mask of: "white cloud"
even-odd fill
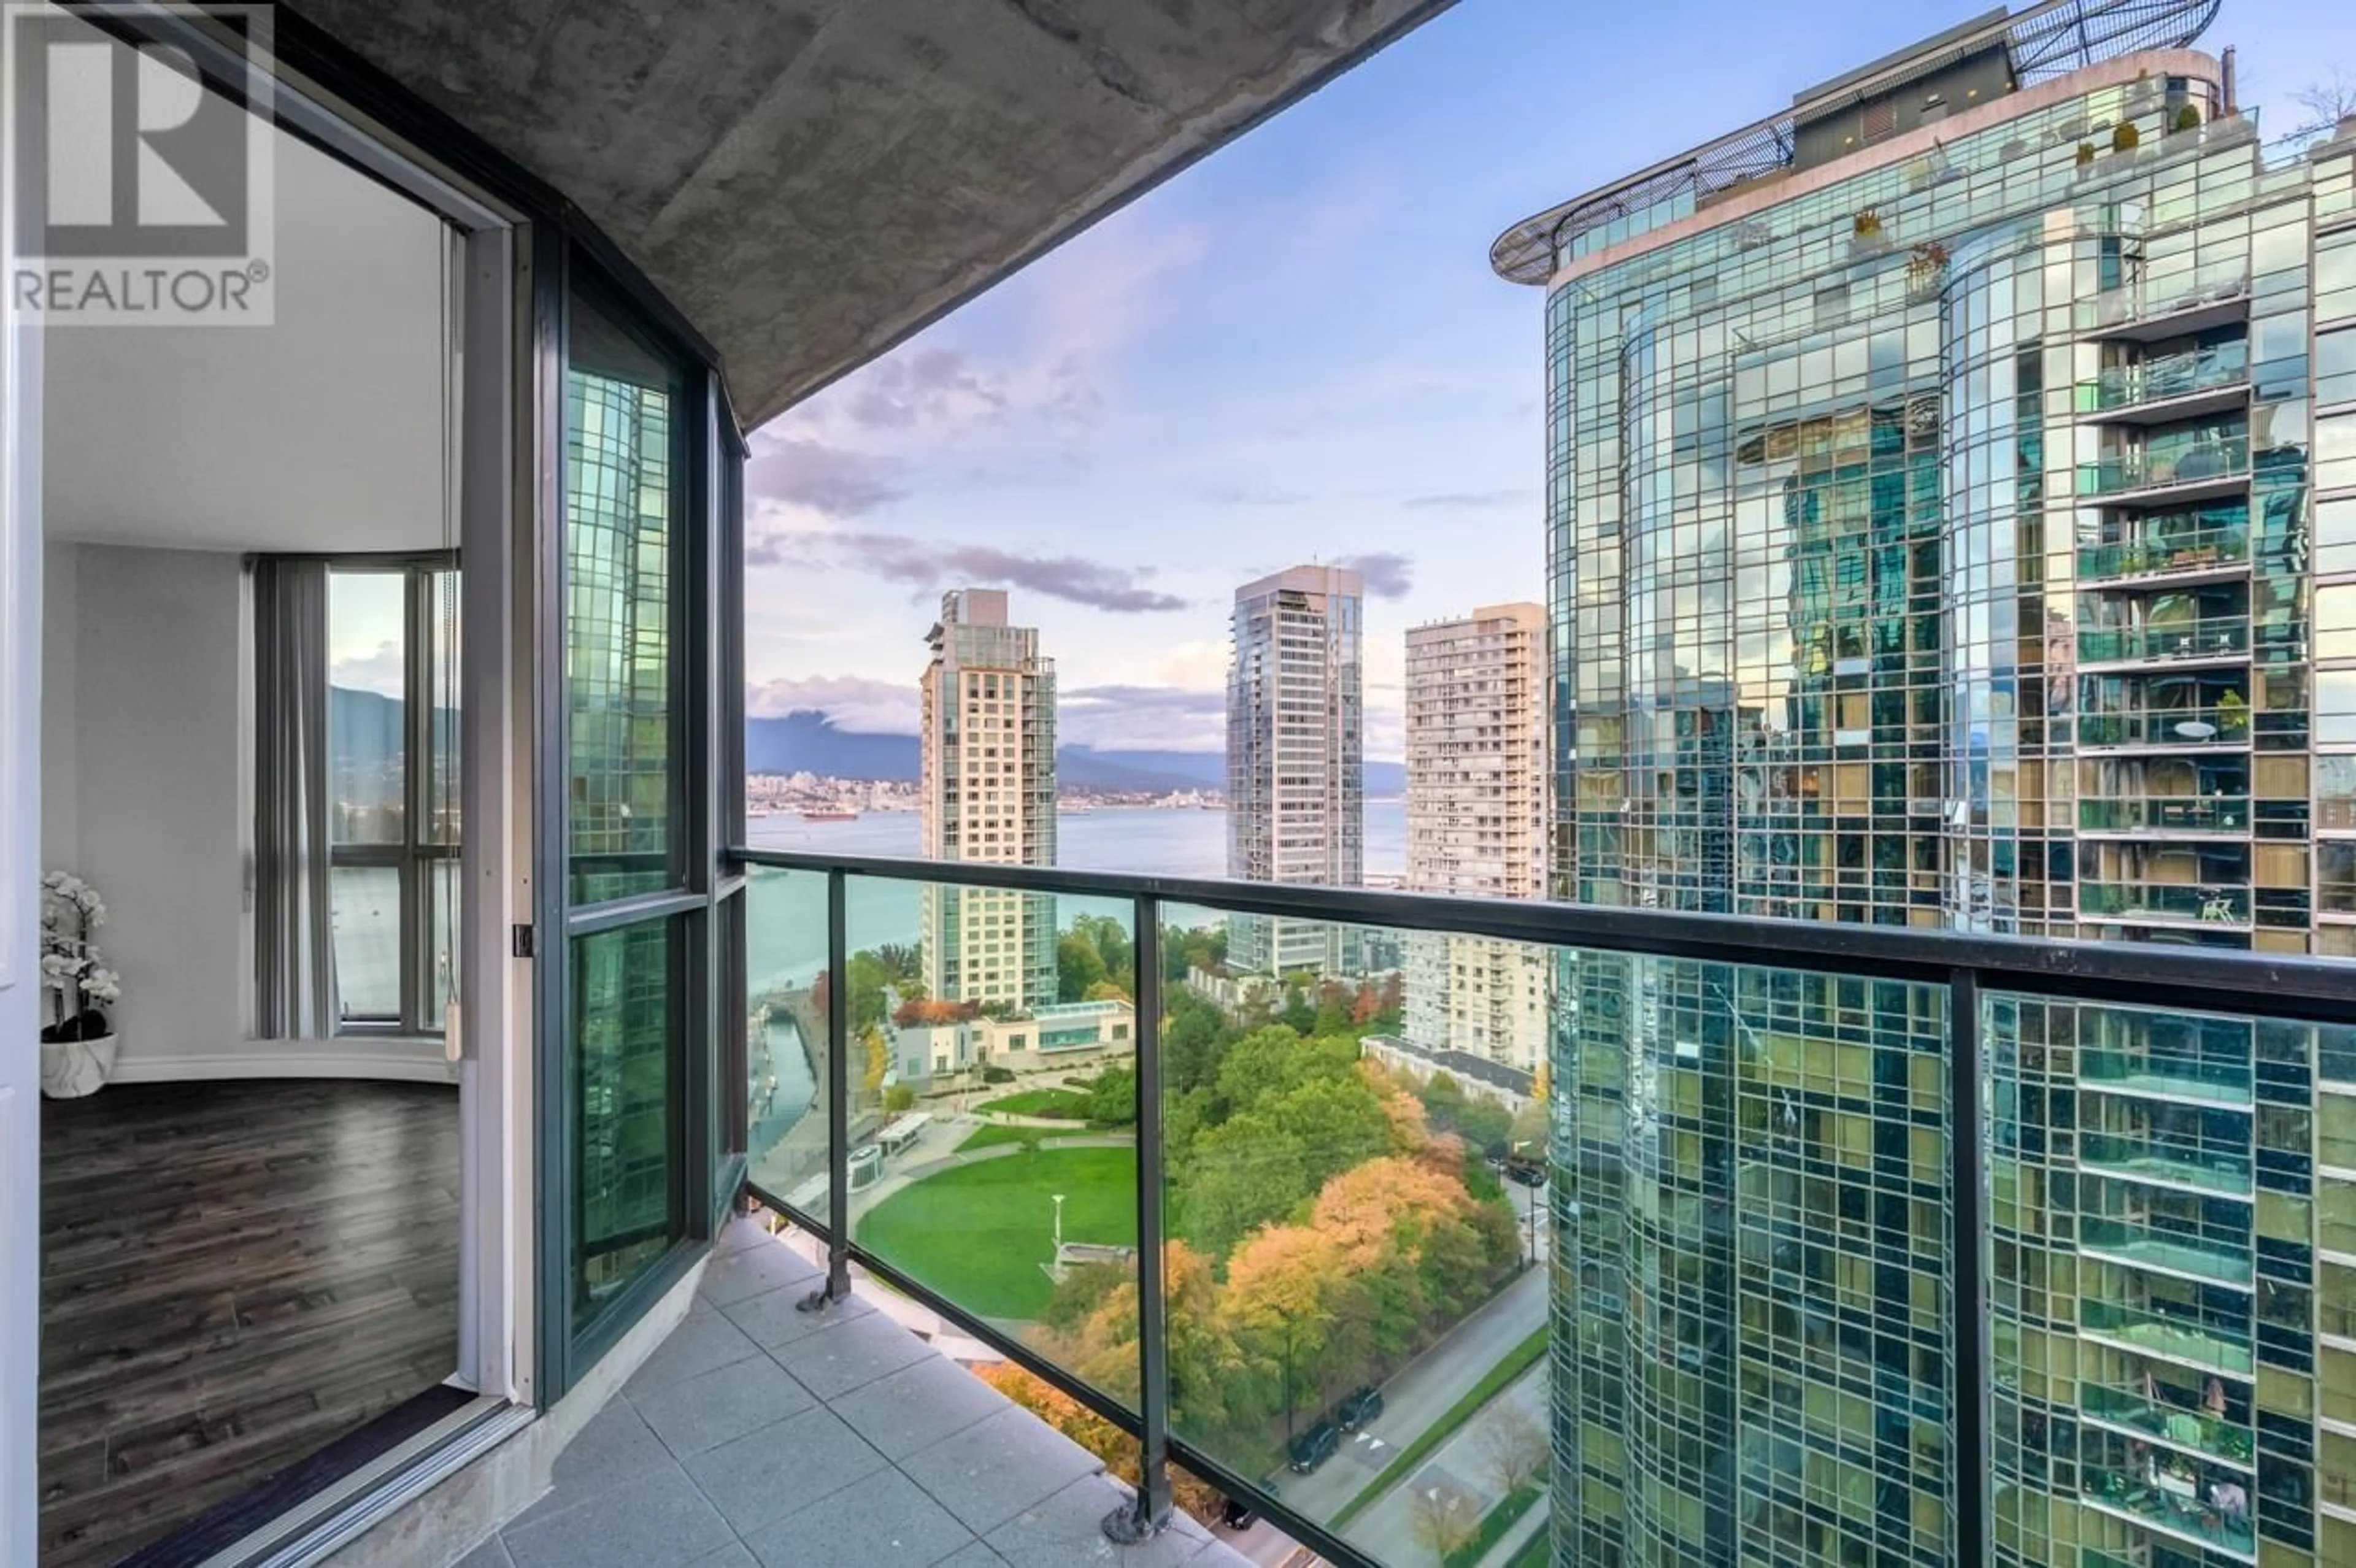
[[[367,690],[399,699],[405,692],[405,664],[400,644],[389,641],[380,643],[369,652],[335,658],[330,662],[330,685],[351,689]]]
[[[920,698],[916,682],[897,683],[853,676],[820,676],[798,678],[776,678],[747,686],[746,712],[753,717],[780,717],[798,711],[819,711],[843,730],[865,733],[916,734],[921,720]]]

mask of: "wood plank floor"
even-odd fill
[[[458,1221],[458,1101],[453,1087],[312,1081],[117,1085],[86,1100],[44,1104],[42,1167],[43,1255],[40,1401],[41,1563],[48,1568],[109,1563],[448,1376],[455,1365]]]

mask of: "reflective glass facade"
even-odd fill
[[[1879,121],[1869,93],[1807,157],[1560,239],[1548,300],[1549,601],[1558,695],[1555,894],[1607,905],[2330,955],[2355,952],[2356,703],[2356,139],[2282,155],[2224,107],[2213,61],[2173,48],[2126,55],[2028,86],[1970,63],[1895,72],[1905,113]],[[2307,1029],[1994,997],[1977,1026],[1991,1065],[1991,1234],[1955,1235],[1941,1068],[1954,1024],[1905,985],[1767,976],[1671,960],[1592,956],[1562,965],[1557,1004],[1557,1545],[1560,1563],[1947,1563],[1959,1509],[1987,1506],[1999,1561],[2087,1564],[2356,1562],[2347,1458],[2356,1412],[2356,1344],[2318,1303],[2345,1270],[2356,1170],[2317,1130],[2351,1115],[2346,1046]],[[1950,1450],[1957,1395],[1943,1328],[1959,1247],[1986,1249],[1994,1292],[1994,1475]]]

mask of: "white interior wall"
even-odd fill
[[[438,1040],[287,1040],[253,1038],[252,825],[252,629],[241,556],[222,550],[176,550],[51,541],[46,551],[45,640],[50,650],[42,699],[45,864],[84,876],[108,902],[109,922],[98,934],[109,964],[123,976],[116,1082],[236,1077],[358,1076],[445,1081],[451,1076]]]
[[[76,706],[71,698],[77,683],[78,593],[76,569],[80,552],[72,545],[49,541],[43,551],[42,691],[40,720],[41,771],[41,851],[44,869],[71,869],[78,857],[79,828],[78,795],[74,787],[77,754]]]
[[[433,549],[448,543],[446,241],[438,218],[292,137],[276,139],[276,321],[270,326],[53,332],[43,372],[44,661],[41,716],[42,864],[88,877],[111,906],[102,943],[123,982],[117,1080],[300,1076],[452,1077],[438,1041],[256,1040],[252,1037],[251,621],[244,603],[243,554]]]

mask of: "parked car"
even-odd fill
[[[1335,1415],[1342,1431],[1354,1434],[1380,1415],[1384,1409],[1383,1396],[1378,1389],[1368,1385],[1346,1396],[1336,1407]]]
[[[1219,1520],[1221,1527],[1234,1531],[1241,1531],[1247,1529],[1257,1520],[1257,1513],[1247,1502],[1237,1499],[1230,1498],[1223,1499]]]
[[[1535,1188],[1544,1186],[1547,1178],[1547,1168],[1545,1163],[1537,1161],[1510,1163],[1505,1173],[1508,1179],[1527,1187]]]
[[[1321,1420],[1296,1436],[1291,1443],[1289,1456],[1290,1468],[1300,1475],[1311,1473],[1336,1452],[1339,1445],[1339,1435],[1329,1421]]]

